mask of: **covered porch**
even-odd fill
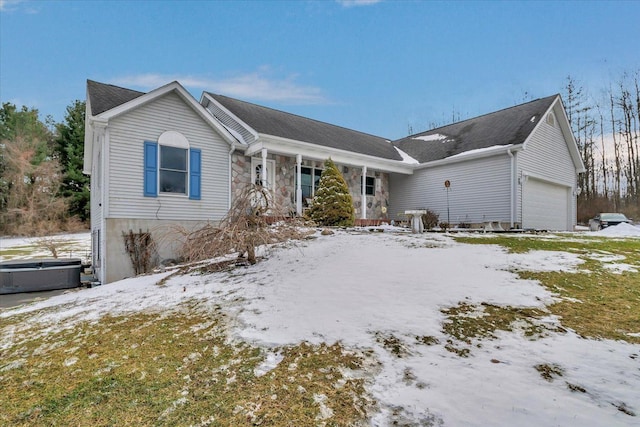
[[[361,155],[359,163],[342,155],[328,152],[310,153],[291,153],[281,149],[251,146],[243,152],[237,151],[231,155],[231,191],[233,197],[249,184],[253,183],[269,189],[275,197],[275,204],[285,216],[303,216],[305,210],[309,207],[319,183],[326,159],[331,157],[345,179],[354,203],[356,219],[359,225],[374,225],[390,220],[388,216],[389,196],[389,172],[362,161]]]

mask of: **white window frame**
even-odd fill
[[[187,196],[189,193],[189,150],[185,148],[159,144],[158,157],[158,192],[162,194],[169,194],[183,196],[181,195]],[[162,168],[162,148],[167,148],[183,150],[185,153],[185,170],[179,169]],[[174,191],[163,191],[161,185],[163,172],[175,172],[184,173],[185,181],[184,192]]]
[[[187,138],[179,132],[175,131],[166,131],[158,137],[157,170],[157,187],[158,195],[171,195],[189,197],[190,152],[190,144]],[[177,170],[165,168],[162,167],[162,148],[165,147],[186,150],[186,161],[185,170]],[[164,170],[165,171],[185,172],[185,192],[162,191],[161,182],[161,176]]]
[[[364,191],[365,189],[365,195],[369,197],[374,196],[375,196],[377,188],[377,181],[379,180],[372,176],[366,176],[365,178],[365,186]],[[367,185],[366,182],[369,180],[373,180],[373,182],[371,185]],[[363,190],[362,185],[362,179],[361,182],[361,192],[360,190],[361,194]],[[366,190],[371,189],[372,192],[370,193]]]

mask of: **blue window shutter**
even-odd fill
[[[157,180],[158,168],[158,143],[145,141],[144,146],[144,196],[151,197],[157,197],[158,191],[157,185],[158,179]]]
[[[190,149],[189,164],[189,199],[200,200],[201,198],[201,149]]]

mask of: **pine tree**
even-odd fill
[[[64,122],[57,125],[57,136],[54,142],[55,151],[63,170],[63,176],[61,188],[62,195],[69,198],[69,213],[84,222],[88,221],[90,214],[90,202],[89,177],[83,174],[84,139],[85,121],[85,102],[77,100],[68,106]]]
[[[309,212],[309,217],[320,225],[333,226],[353,226],[355,222],[355,218],[352,198],[347,185],[342,175],[334,163],[331,159],[327,159],[324,164],[324,169]]]

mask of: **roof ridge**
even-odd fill
[[[389,138],[384,137],[349,128],[320,120],[308,117],[293,113],[288,112],[274,108],[261,105],[252,102],[246,101],[231,97],[225,95],[212,93],[207,91],[206,93],[214,97],[218,96],[222,97],[254,106],[260,108],[269,110],[288,115],[297,117],[306,120],[308,120],[325,125],[328,125],[333,127],[343,129],[352,132],[358,133],[362,135],[373,137],[381,139],[387,142],[392,142]]]
[[[492,115],[516,108],[522,107],[529,104],[551,98],[555,98],[561,95],[557,92],[556,94],[540,98],[523,103],[501,109],[496,111],[490,112],[483,114],[459,121],[444,125],[424,131],[409,135],[405,137],[399,138],[393,141],[399,141],[408,138],[421,135],[458,124],[461,124],[472,120],[476,120],[486,116]]]

